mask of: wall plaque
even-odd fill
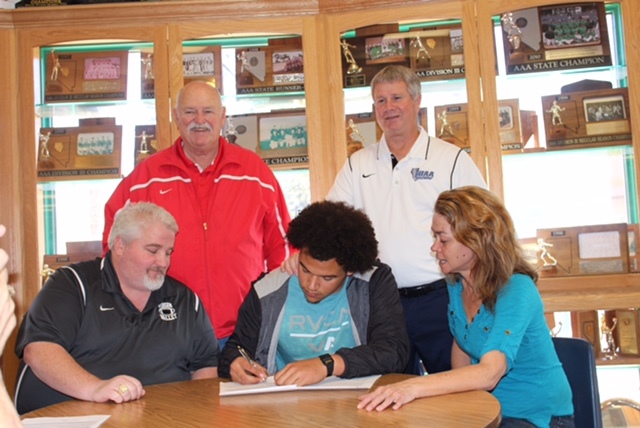
[[[628,89],[623,87],[618,89],[596,90],[568,93],[542,97],[543,111],[548,150],[619,145],[631,144],[631,130],[629,110]]]
[[[612,273],[628,273],[629,269],[628,252],[628,236],[626,223],[616,224],[546,229],[537,229],[538,251],[538,268],[541,277],[605,274]]]
[[[456,104],[438,106],[435,107],[436,125],[436,136],[455,145],[468,151],[470,151],[467,117],[468,108],[466,103]],[[500,141],[503,151],[518,151],[522,150],[527,141],[532,135],[534,131],[531,129],[527,135],[527,140],[524,139],[521,124],[521,115],[518,99],[498,100],[498,108],[500,136]]]
[[[614,311],[614,315],[617,319],[617,327],[614,331],[615,341],[619,349],[619,353],[624,356],[640,356],[640,334],[638,310],[632,307],[631,309],[619,309]]]
[[[612,64],[605,14],[604,2],[582,2],[533,8],[514,11],[503,14],[501,18],[504,50],[507,74],[516,74],[546,71],[585,68],[607,66]]]
[[[571,319],[573,337],[583,338],[593,345],[595,354],[596,357],[600,357],[601,352],[600,339],[600,325],[597,311],[581,311],[577,312],[571,312]]]
[[[184,85],[195,80],[199,80],[206,81],[216,88],[223,95],[221,50],[220,46],[209,46],[205,47],[185,47],[183,55],[183,67]]]
[[[389,24],[356,29],[356,37],[342,39],[343,65],[344,87],[367,86],[378,71],[388,65],[394,64],[407,66],[416,72],[421,81],[445,80],[464,77],[465,70],[464,63],[462,31],[460,26],[415,27],[408,31],[400,32],[398,25]]]
[[[72,180],[103,178],[119,178],[121,174],[121,147],[122,127],[115,124],[115,118],[100,118],[98,119],[81,119],[79,127],[55,128],[41,128],[39,133],[37,174],[39,181],[49,181]]]
[[[127,65],[128,51],[76,52],[59,52],[52,48],[46,57],[46,66],[45,103],[87,101],[109,101],[126,99],[127,77]]]
[[[270,46],[255,48],[236,48],[236,86],[237,94],[255,94],[262,93],[295,92],[304,90],[304,67],[302,45],[300,36],[295,38],[270,40]]]

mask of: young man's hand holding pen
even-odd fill
[[[232,381],[242,384],[254,384],[264,382],[268,376],[266,369],[253,360],[249,355],[242,347],[238,346],[238,350],[240,353],[241,357],[236,358],[230,366],[230,373]]]

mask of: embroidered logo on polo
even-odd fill
[[[177,315],[175,309],[170,302],[163,302],[158,305],[158,312],[161,320],[166,321],[172,321],[177,319]]]
[[[433,179],[434,175],[433,171],[420,170],[419,168],[412,168],[411,171],[411,175],[414,180],[414,181],[421,180],[429,180]]]

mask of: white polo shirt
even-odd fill
[[[465,151],[452,144],[430,136],[421,127],[420,134],[409,154],[392,169],[391,155],[384,136],[378,143],[367,147],[351,155],[339,173],[326,199],[344,201],[365,212],[372,221],[379,244],[381,261],[391,266],[399,287],[410,287],[435,281],[443,277],[430,247],[433,242],[431,227],[434,205],[439,194],[443,191],[467,185],[474,185],[486,188],[485,182],[476,166]]]

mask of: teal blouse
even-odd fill
[[[468,324],[462,301],[462,284],[458,282],[448,286],[450,299],[448,317],[450,329],[459,347],[470,356],[472,364],[477,364],[483,355],[494,350],[500,351],[505,355],[507,363],[507,372],[492,392],[501,404],[503,417],[523,418],[540,427],[548,427],[552,416],[564,416],[573,414],[572,396],[570,386],[557,356],[545,318],[542,299],[532,279],[526,275],[515,274],[499,293],[493,314],[482,305],[472,322]]]

